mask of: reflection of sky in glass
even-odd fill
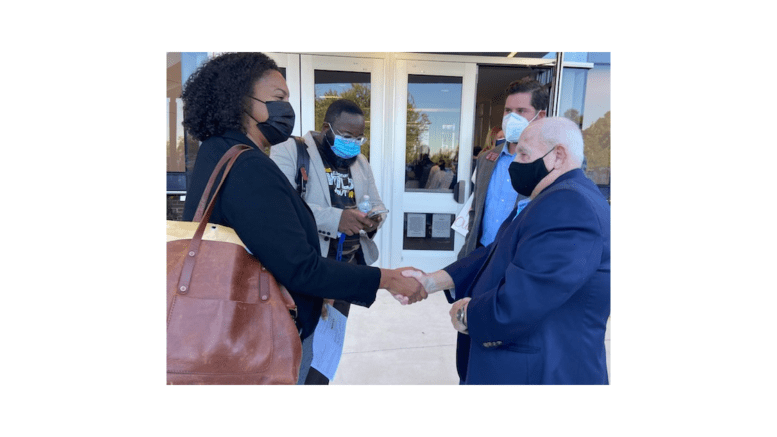
[[[610,111],[610,64],[605,65],[596,65],[594,69],[590,70],[588,74],[583,129],[587,128],[600,118],[604,116],[606,112]]]
[[[415,102],[415,110],[426,114],[429,119],[428,135],[423,135],[421,139],[422,144],[429,145],[431,155],[441,151],[450,153],[457,150],[459,137],[462,88],[462,84],[450,83],[408,83],[408,100]]]
[[[573,108],[583,115],[582,127],[583,131],[588,128],[610,110],[610,52],[564,52],[564,60],[572,62],[590,62],[595,64],[593,69],[581,69],[565,68],[564,71],[559,114],[563,116],[568,109]]]
[[[583,103],[585,98],[587,70],[583,69],[564,68],[559,106],[559,116],[567,116],[567,112],[571,109],[576,110],[578,115],[583,114]]]
[[[610,65],[598,65],[593,69],[589,70],[565,68],[564,72],[559,115],[564,116],[567,110],[574,109],[583,115],[583,122],[582,129],[585,130],[610,110]]]
[[[208,60],[208,56],[207,52],[182,52],[181,55],[182,83],[185,83],[189,76],[201,65]]]
[[[324,84],[315,84],[314,89],[316,99],[320,99],[325,98],[325,93],[332,91],[337,92],[338,96],[344,92],[351,89],[353,87],[352,83],[328,83]],[[370,87],[370,83],[361,83],[365,86],[369,89]]]

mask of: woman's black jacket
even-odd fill
[[[208,180],[218,161],[229,148],[236,144],[246,144],[254,148],[240,156],[231,170],[217,199],[210,222],[233,228],[248,249],[288,290],[298,306],[297,324],[303,339],[312,334],[320,316],[323,298],[339,299],[367,307],[374,302],[380,279],[380,269],[339,262],[321,256],[317,228],[313,214],[274,162],[241,132],[228,131],[221,136],[209,138],[201,144],[189,182],[182,220],[191,221]]]

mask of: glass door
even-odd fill
[[[302,134],[312,131],[320,131],[325,113],[332,101],[342,98],[352,100],[361,108],[365,115],[365,135],[369,141],[362,146],[362,152],[374,167],[373,159],[379,162],[382,139],[383,63],[382,59],[339,57],[335,56],[301,55],[302,102],[301,116],[302,122]],[[379,151],[376,156],[371,152],[375,150]]]
[[[269,52],[265,54],[274,60],[280,69],[287,83],[289,90],[289,101],[297,115],[292,135],[301,136],[301,127],[299,113],[300,115],[301,105],[300,66],[300,55],[287,53],[273,53]]]
[[[300,58],[301,102],[301,136],[310,131],[321,131],[324,116],[331,103],[337,99],[344,98],[355,102],[365,114],[365,136],[368,140],[360,149],[370,163],[378,190],[385,205],[389,206],[383,186],[385,179],[383,172],[383,141],[384,135],[383,98],[385,78],[384,71],[384,59],[358,56],[350,57],[338,54],[326,55],[312,55],[302,54]],[[380,252],[379,258],[373,265],[382,267],[385,259],[385,231],[393,215],[389,212],[386,223],[376,235],[375,240]]]
[[[477,73],[477,65],[473,63],[437,62],[398,59],[395,63],[394,76],[393,186],[394,190],[391,208],[395,212],[391,226],[391,267],[413,266],[429,272],[454,262],[465,239],[451,227],[470,191],[468,180],[471,173],[471,165]]]

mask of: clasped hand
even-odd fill
[[[411,277],[417,280],[424,288],[427,294],[431,294],[438,291],[452,289],[456,286],[452,278],[445,270],[441,270],[431,273],[425,273],[416,269],[409,268],[402,271],[402,275],[406,277]],[[461,333],[468,334],[468,329],[466,321],[466,316],[467,306],[470,300],[469,296],[454,302],[449,313],[451,317],[451,321],[454,328]],[[459,321],[458,313],[461,308],[463,312],[463,320]]]
[[[404,267],[391,271],[401,273],[402,280],[409,280],[415,283],[415,286],[419,286],[419,290],[414,296],[410,296],[403,293],[396,293],[389,289],[393,296],[404,305],[417,302],[428,297],[429,294],[446,288],[439,282],[442,277],[442,282],[447,284],[447,278],[450,278],[447,273],[441,270],[432,274],[427,274],[420,270],[410,267]],[[452,280],[449,281],[452,285]]]
[[[338,227],[338,231],[343,233],[349,236],[358,234],[362,230],[369,232],[375,230],[378,226],[382,217],[379,215],[372,219],[366,217],[367,214],[356,209],[353,208],[343,209]]]
[[[381,280],[380,287],[388,290],[394,298],[401,302],[403,305],[410,304],[426,299],[428,295],[423,286],[417,280],[402,274],[402,272],[412,268],[405,267],[393,270],[387,269],[381,269]]]
[[[430,274],[411,267],[405,267],[391,272],[401,272],[401,276],[405,278],[413,278],[422,288],[421,299],[412,299],[396,293],[392,291],[392,295],[404,305],[409,303],[413,303],[426,298],[428,295],[438,291],[449,289],[453,289],[455,286],[453,279],[445,270],[439,270]],[[461,333],[468,334],[466,314],[468,304],[471,299],[466,297],[454,302],[449,313],[451,317],[451,321],[454,328]],[[458,314],[460,309],[462,310],[462,320],[459,320]]]

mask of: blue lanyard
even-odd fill
[[[341,262],[342,258],[342,252],[344,241],[346,236],[347,235],[343,233],[339,233],[339,236],[337,249],[336,260]]]

